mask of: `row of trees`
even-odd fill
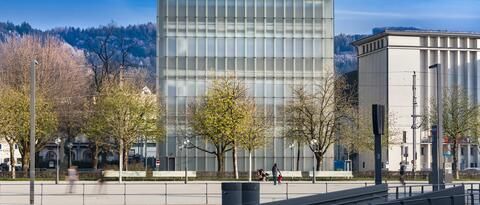
[[[111,49],[106,48],[93,54],[88,54],[77,50],[55,37],[49,36],[32,36],[26,35],[9,37],[4,41],[0,43],[0,137],[9,143],[10,151],[10,164],[13,178],[15,178],[15,165],[14,146],[18,145],[22,160],[23,171],[27,171],[31,165],[29,163],[29,119],[30,83],[29,74],[31,62],[35,59],[40,63],[37,67],[36,81],[37,99],[36,151],[42,150],[46,144],[58,137],[62,139],[62,144],[73,141],[80,134],[86,134],[92,149],[92,166],[96,169],[98,165],[98,157],[100,153],[117,152],[124,157],[124,163],[119,166],[128,169],[128,159],[127,154],[134,141],[140,137],[158,140],[164,136],[164,126],[158,123],[163,111],[156,103],[156,98],[150,93],[142,94],[141,91],[149,76],[146,72],[127,66],[124,58],[122,64],[102,57],[111,53]],[[86,55],[91,60],[95,60],[96,64],[87,64]]]
[[[373,146],[372,132],[368,127],[371,123],[370,114],[365,115],[356,109],[355,104],[356,100],[354,92],[344,92],[351,89],[344,77],[330,74],[317,83],[306,86],[298,86],[294,88],[294,96],[285,108],[286,124],[283,129],[283,134],[287,139],[301,146],[305,145],[314,153],[317,164],[316,170],[319,170],[326,154],[333,144],[338,143],[344,144],[346,148],[352,151],[371,150]],[[238,179],[237,162],[237,149],[245,149],[249,155],[249,167],[251,167],[251,155],[254,150],[264,147],[273,134],[272,126],[273,118],[273,113],[266,113],[256,107],[253,98],[247,95],[245,86],[241,81],[230,78],[215,81],[208,91],[207,95],[190,104],[188,114],[189,118],[185,137],[199,137],[213,146],[209,149],[191,143],[190,148],[194,148],[216,156],[218,166],[217,170],[221,175],[225,170],[224,164],[226,152],[232,151],[232,160],[235,175]]]

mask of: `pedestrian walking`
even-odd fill
[[[400,165],[400,183],[403,185],[405,185],[405,174],[406,166],[404,162],[401,162]]]
[[[102,169],[99,173],[98,180],[97,179],[98,185],[98,193],[103,193],[103,188],[106,181],[105,178],[105,173]]]
[[[73,193],[75,183],[78,179],[78,175],[77,172],[76,167],[73,166],[68,169],[68,176],[67,176],[69,183],[69,193]]]
[[[272,168],[272,174],[274,185],[277,185],[278,179],[278,175],[281,175],[281,173],[279,169],[278,168],[276,163],[275,162]]]

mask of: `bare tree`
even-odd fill
[[[469,98],[468,94],[461,88],[457,87],[453,87],[446,90],[443,94],[443,123],[442,121],[445,136],[452,145],[451,150],[453,158],[452,169],[457,179],[459,178],[458,167],[458,157],[457,157],[459,142],[466,138],[477,140],[475,137],[478,132],[479,123],[478,112],[478,106],[473,103]],[[429,118],[431,124],[437,124],[438,121],[437,116],[436,101],[432,99],[432,103],[429,116],[426,118]]]
[[[57,38],[52,36],[31,36],[28,35],[19,37],[11,37],[0,43],[0,78],[4,85],[24,94],[29,93],[30,77],[30,68],[31,62],[35,59],[40,63],[36,68],[37,75],[36,77],[38,94],[44,97],[46,103],[50,105],[56,114],[59,122],[57,129],[60,135],[72,136],[76,134],[81,126],[83,106],[89,92],[88,89],[89,71],[84,67],[85,60],[83,54]],[[37,149],[40,150],[45,143],[39,143]],[[53,137],[52,133],[49,137]]]
[[[340,127],[342,120],[349,117],[344,111],[352,109],[353,100],[353,96],[345,93],[349,86],[343,77],[332,74],[326,74],[319,82],[309,87],[305,86],[301,86],[294,88],[294,98],[288,105],[286,110],[287,116],[287,136],[291,137],[294,141],[300,142],[307,145],[314,154],[317,163],[316,170],[319,170],[325,156],[331,145],[335,143],[337,138],[336,133]]]

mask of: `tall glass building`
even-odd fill
[[[253,159],[253,169],[263,168],[268,169],[276,162],[282,170],[292,170],[293,158],[296,158],[299,147],[290,148],[290,141],[284,137],[283,130],[285,119],[285,106],[292,97],[293,85],[304,85],[311,86],[314,81],[321,81],[322,74],[333,71],[333,0],[158,0],[158,32],[157,87],[160,99],[166,104],[166,113],[167,135],[166,140],[159,144],[157,158],[161,161],[160,170],[182,170],[185,164],[184,151],[178,149],[187,123],[187,106],[198,96],[204,95],[210,83],[215,79],[233,75],[245,82],[250,95],[255,97],[257,105],[263,109],[263,113],[274,113],[273,135],[264,148],[255,151]],[[207,171],[216,171],[216,163],[215,156],[197,150],[189,150],[188,165],[190,170]],[[300,147],[300,170],[311,170],[313,161],[311,151],[305,147]],[[245,171],[248,167],[248,156],[239,150],[239,171]],[[325,158],[324,169],[333,169],[333,153]],[[226,171],[232,170],[231,152],[226,157]],[[192,142],[209,149],[209,145],[195,138]]]

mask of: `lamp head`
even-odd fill
[[[438,68],[440,64],[434,64],[430,66],[429,65],[429,69]]]

